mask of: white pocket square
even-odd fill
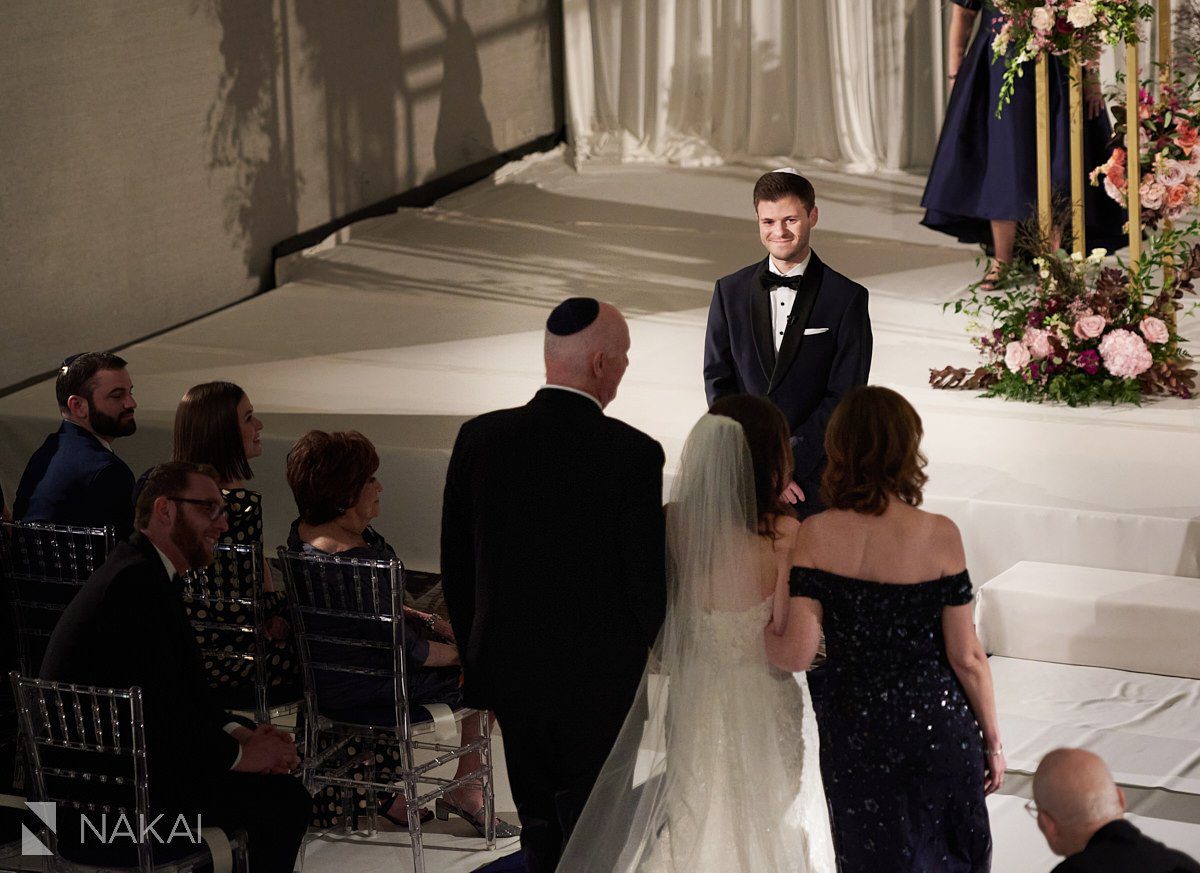
[[[827,332],[830,329],[826,327],[819,328],[804,328],[804,336],[820,334]]]

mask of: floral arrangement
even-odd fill
[[[1200,146],[1200,75],[1162,69],[1158,77],[1156,97],[1150,79],[1140,83],[1136,116],[1139,129],[1140,151],[1138,173],[1142,226],[1155,230],[1165,219],[1176,220],[1188,215],[1200,202]],[[1116,148],[1106,162],[1092,171],[1090,178],[1093,185],[1101,184],[1110,197],[1122,205],[1127,205],[1128,189],[1128,157],[1125,148]],[[1129,112],[1122,102],[1112,106],[1116,121],[1115,136],[1123,140],[1127,127]]]
[[[1193,396],[1196,375],[1176,328],[1183,294],[1194,292],[1193,279],[1200,277],[1200,245],[1187,242],[1200,228],[1195,222],[1184,231],[1168,230],[1153,238],[1135,268],[1106,265],[1104,249],[1096,249],[1088,256],[1052,253],[1043,245],[1030,270],[1012,269],[993,286],[981,282],[968,288],[965,297],[945,305],[971,317],[972,343],[983,358],[983,365],[973,371],[951,367],[931,371],[930,382],[936,388],[982,389],[986,395],[1035,402],[1050,400],[1077,406],[1098,402],[1139,403],[1144,395]],[[1165,263],[1174,263],[1173,277],[1162,288],[1155,285]]]
[[[1154,5],[1140,0],[993,0],[1004,19],[993,39],[992,48],[994,56],[1005,58],[1006,66],[997,109],[997,117],[1011,99],[1017,78],[1023,76],[1024,64],[1044,52],[1057,56],[1069,56],[1074,64],[1095,65],[1102,45],[1137,40],[1137,21],[1153,17]]]

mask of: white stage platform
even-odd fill
[[[283,263],[280,289],[125,350],[139,402],[139,433],[116,446],[137,472],[168,457],[175,404],[188,386],[212,379],[231,379],[247,389],[267,427],[253,486],[263,491],[267,547],[281,543],[295,511],[283,473],[286,451],[307,428],[362,430],[381,450],[384,513],[376,524],[412,568],[436,570],[442,482],[454,436],[463,420],[490,409],[524,403],[541,383],[541,331],[548,309],[565,296],[590,295],[614,302],[629,316],[633,344],[630,369],[610,412],[661,439],[672,471],[684,438],[705,407],[701,375],[704,323],[714,278],[761,257],[749,195],[760,168],[592,167],[578,174],[553,154],[523,162],[426,210],[409,210],[353,226],[324,249]],[[850,176],[812,167],[821,213],[813,244],[824,260],[870,288],[875,341],[872,381],[904,392],[923,415],[930,468],[927,507],[951,515],[964,531],[970,568],[978,585],[1022,560],[1200,578],[1200,404],[1167,399],[1138,408],[1075,409],[1023,405],[928,388],[928,368],[975,363],[960,319],[939,306],[979,273],[973,252],[919,226],[921,178]],[[11,499],[25,460],[57,422],[52,386],[45,382],[0,399],[0,477]],[[998,873],[1050,868],[1051,858],[1015,796],[991,797]],[[307,870],[410,870],[405,834],[381,834],[376,840],[314,845]],[[1161,786],[1137,809],[1149,833],[1200,855],[1200,812],[1190,800],[1179,809]],[[453,825],[430,827],[430,870],[467,871],[489,860],[475,839]],[[1183,729],[1190,743],[1172,760],[1189,789],[1195,782],[1195,731]],[[1032,723],[1022,732],[1031,762],[1040,733]],[[1200,349],[1200,330],[1193,319],[1185,330]],[[1005,792],[1029,794],[1017,776]],[[1153,740],[1175,739],[1173,723]]]
[[[760,256],[749,198],[759,168],[596,168],[577,174],[555,154],[527,160],[426,210],[410,210],[355,225],[325,250],[280,264],[287,283],[267,294],[126,350],[140,405],[138,434],[116,446],[138,471],[168,456],[174,404],[190,384],[225,378],[245,386],[267,425],[255,486],[263,490],[268,546],[282,541],[294,510],[282,473],[287,448],[304,429],[360,429],[375,441],[383,455],[384,511],[378,525],[415,569],[436,569],[441,485],[448,454],[460,422],[483,411],[524,402],[541,383],[540,336],[547,309],[565,296],[585,293],[615,302],[630,318],[633,346],[628,374],[610,412],[655,435],[666,447],[670,472],[688,429],[705,408],[700,370],[706,309],[714,278]],[[978,584],[1022,559],[1200,577],[1200,404],[1167,399],[1138,408],[1067,409],[979,399],[972,393],[935,391],[926,386],[929,367],[974,362],[959,319],[939,306],[976,275],[975,253],[917,225],[922,179],[907,176],[857,177],[812,168],[821,214],[813,242],[826,261],[869,287],[876,345],[871,381],[897,388],[913,401],[924,418],[931,477],[927,506],[955,517],[967,538],[969,564]],[[56,422],[52,388],[47,382],[0,399],[0,476],[11,496],[25,459]]]

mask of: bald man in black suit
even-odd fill
[[[586,298],[572,298],[552,312],[545,335],[546,384],[526,406],[489,413],[463,424],[449,465],[444,496],[442,539],[443,588],[464,665],[464,697],[468,705],[495,710],[502,732],[511,786],[523,829],[521,838],[530,872],[552,872],[630,707],[665,611],[662,447],[648,436],[602,412],[615,395],[628,363],[629,331],[617,309]]]

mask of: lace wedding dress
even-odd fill
[[[836,872],[826,800],[820,775],[817,728],[805,679],[786,675],[762,682],[762,630],[772,612],[770,600],[741,613],[713,612],[703,621],[715,647],[740,653],[733,665],[723,657],[708,665],[712,670],[700,708],[714,716],[701,722],[682,744],[675,795],[667,804],[667,825],[638,870],[653,873],[712,870]],[[739,713],[725,711],[729,687],[746,682],[764,690],[759,712]],[[747,727],[757,728],[748,734],[739,733]]]
[[[762,637],[773,603],[763,599],[764,557],[772,548],[758,536],[749,453],[740,426],[728,418],[704,416],[689,436],[668,509],[668,614],[630,714],[566,848],[559,869],[576,873],[675,873],[702,871],[761,873],[836,873],[825,792],[821,781],[817,730],[805,677],[779,673],[767,664]]]

